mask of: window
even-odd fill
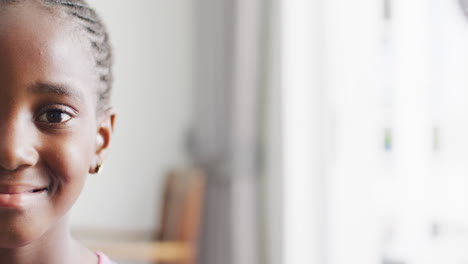
[[[284,263],[315,263],[338,264],[353,263],[372,264],[467,263],[468,255],[464,249],[468,238],[468,112],[468,20],[463,14],[458,1],[344,0],[303,1],[290,0],[282,2],[282,67],[284,163],[284,240],[285,246]]]

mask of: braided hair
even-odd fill
[[[61,11],[73,18],[73,21],[77,23],[85,32],[90,42],[97,71],[101,85],[98,92],[98,110],[103,110],[109,107],[110,103],[110,96],[112,88],[112,83],[113,79],[112,70],[113,59],[112,50],[107,29],[99,16],[94,9],[90,7],[88,3],[84,0],[38,0],[37,2],[41,3],[48,7]],[[0,4],[14,4],[26,1],[27,0],[0,0]]]

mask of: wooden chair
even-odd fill
[[[203,205],[205,185],[205,175],[201,170],[195,169],[185,171],[180,171],[174,170],[169,173],[166,180],[161,215],[160,228],[156,236],[156,241],[175,242],[181,242],[187,245],[191,249],[192,253],[190,257],[183,261],[157,261],[158,264],[196,264],[198,245],[202,216]]]

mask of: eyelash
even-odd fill
[[[40,112],[35,118],[38,123],[43,124],[49,126],[62,126],[64,125],[75,117],[76,113],[69,107],[65,106],[50,106]],[[55,118],[50,114],[54,114],[59,116],[54,116],[59,118],[60,118],[60,121],[54,122],[56,121],[52,121],[48,118]]]

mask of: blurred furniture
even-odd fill
[[[189,263],[196,255],[191,246],[184,242],[173,242],[151,241],[133,241],[111,240],[89,240],[84,242],[88,247],[96,251],[104,252],[112,259],[118,261],[134,261],[164,263]]]
[[[196,264],[198,248],[198,242],[200,230],[203,206],[205,183],[205,175],[201,170],[195,169],[188,170],[175,170],[168,173],[164,187],[161,211],[161,220],[159,230],[148,240],[136,239],[130,235],[124,235],[120,231],[106,236],[113,239],[102,239],[103,235],[99,235],[100,239],[80,239],[85,245],[94,250],[104,252],[113,259],[117,261],[145,261],[157,264]],[[83,231],[81,237],[85,237]],[[135,237],[143,237],[141,236],[135,235]],[[76,236],[80,237],[80,233]]]
[[[195,264],[196,262],[202,214],[205,185],[205,175],[201,170],[195,169],[187,171],[173,171],[169,173],[166,182],[162,209],[160,230],[156,235],[156,240],[168,243],[184,243],[188,248],[190,253],[184,261],[172,261],[164,260],[155,262],[161,264],[171,263],[184,264]]]

